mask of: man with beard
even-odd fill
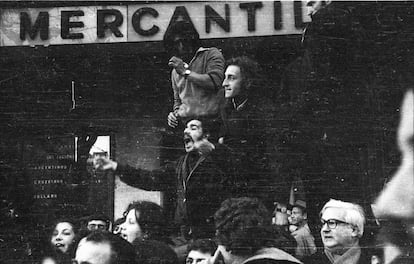
[[[176,193],[174,222],[176,226],[180,228],[180,235],[186,238],[205,238],[214,236],[214,226],[212,217],[226,195],[230,195],[228,186],[230,186],[229,180],[219,167],[216,160],[213,156],[215,147],[209,140],[210,133],[208,127],[209,120],[202,121],[198,119],[193,119],[188,122],[184,131],[184,145],[186,154],[180,157],[173,168],[166,166],[157,170],[149,171],[132,167],[106,158],[102,158],[94,160],[95,169],[116,171],[122,181],[129,185],[147,190],[154,190],[172,192]]]
[[[179,125],[179,119],[183,123],[197,116],[205,118],[218,119],[219,105],[223,97],[222,93],[219,93],[220,86],[223,79],[224,71],[224,58],[222,54],[218,49],[213,47],[209,48],[201,47],[199,35],[191,22],[185,21],[177,21],[169,26],[164,36],[164,46],[168,53],[172,55],[167,65],[172,68],[171,77],[172,86],[174,94],[174,102],[173,111],[168,114],[168,125],[174,128]]]

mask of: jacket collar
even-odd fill
[[[264,248],[257,251],[255,255],[245,260],[242,264],[246,264],[247,262],[256,260],[261,259],[267,259],[282,260],[286,260],[295,263],[301,264],[302,262],[297,259],[291,255],[277,248],[272,247],[270,248]]]

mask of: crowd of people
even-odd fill
[[[397,181],[397,187],[390,186],[373,207],[377,217],[401,221],[407,231],[403,246],[393,237],[386,242],[398,248],[392,255],[382,252],[383,244],[365,244],[362,238],[367,220],[363,207],[353,202],[330,199],[321,207],[319,225],[311,227],[307,220],[307,203],[299,199],[287,206],[275,205],[274,211],[269,210],[260,188],[266,184],[264,180],[265,170],[263,152],[265,142],[261,128],[260,118],[262,109],[253,99],[260,70],[258,64],[250,58],[242,56],[226,60],[219,49],[202,47],[198,33],[188,21],[178,21],[169,27],[164,37],[165,49],[172,54],[168,64],[171,68],[171,82],[174,98],[174,103],[165,123],[177,133],[183,132],[184,153],[175,163],[150,171],[129,165],[120,160],[115,161],[102,156],[94,158],[93,163],[94,170],[113,171],[125,184],[147,190],[158,190],[173,193],[174,217],[170,220],[162,206],[146,201],[135,201],[128,205],[123,216],[114,221],[103,215],[92,215],[85,219],[59,219],[53,224],[48,241],[48,246],[44,249],[41,264],[63,264],[68,263],[87,264],[114,264],[129,263],[168,264],[263,264],[291,263],[321,264],[360,264],[373,263],[409,263],[412,259],[412,251],[407,247],[413,239],[412,230],[413,206],[400,212],[391,210],[399,200],[395,196],[401,188],[408,188]],[[412,177],[412,93],[411,96],[411,130],[401,146],[411,157],[410,169],[403,171],[403,178]],[[331,1],[309,1],[312,16],[329,5]],[[406,204],[414,201],[407,198]]]

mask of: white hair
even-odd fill
[[[360,205],[348,202],[345,202],[340,200],[330,199],[324,206],[321,211],[321,215],[324,213],[327,208],[337,208],[343,210],[344,210],[344,220],[345,222],[355,226],[358,230],[358,237],[362,237],[364,231],[365,217],[364,211],[362,207]]]

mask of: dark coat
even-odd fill
[[[268,132],[266,128],[266,123],[263,110],[258,106],[254,100],[249,98],[244,104],[236,109],[231,100],[226,100],[220,111],[223,124],[220,130],[220,137],[224,137],[224,145],[229,149],[232,154],[232,159],[233,165],[226,167],[232,167],[238,169],[234,172],[237,176],[237,181],[239,185],[239,194],[246,196],[257,197],[264,201],[269,197],[265,191],[268,185],[268,164],[266,156],[266,133]]]
[[[296,264],[294,263],[299,264],[302,263],[297,259],[291,255],[277,248],[271,247],[269,248],[264,248],[260,250],[253,256],[245,260],[242,264]]]
[[[153,240],[145,240],[143,241],[133,241],[133,245],[136,252],[136,259],[137,263],[144,264],[179,264],[178,258],[176,254],[173,249],[166,244],[159,241]]]
[[[304,264],[331,264],[330,260],[328,258],[324,253],[322,249],[311,256],[305,257],[303,261]],[[369,251],[363,248],[361,248],[361,255],[358,264],[370,264],[371,262],[371,255]]]
[[[150,171],[139,169],[126,165],[119,165],[117,171],[120,175],[120,179],[127,184],[136,187],[151,191],[155,190],[159,191],[176,192],[174,221],[177,226],[190,226],[193,238],[206,236],[210,237],[214,235],[213,215],[219,207],[221,203],[230,193],[228,189],[229,184],[225,174],[219,167],[210,155],[206,157],[201,157],[195,153],[189,153],[179,158],[175,166],[166,166],[156,170]]]

